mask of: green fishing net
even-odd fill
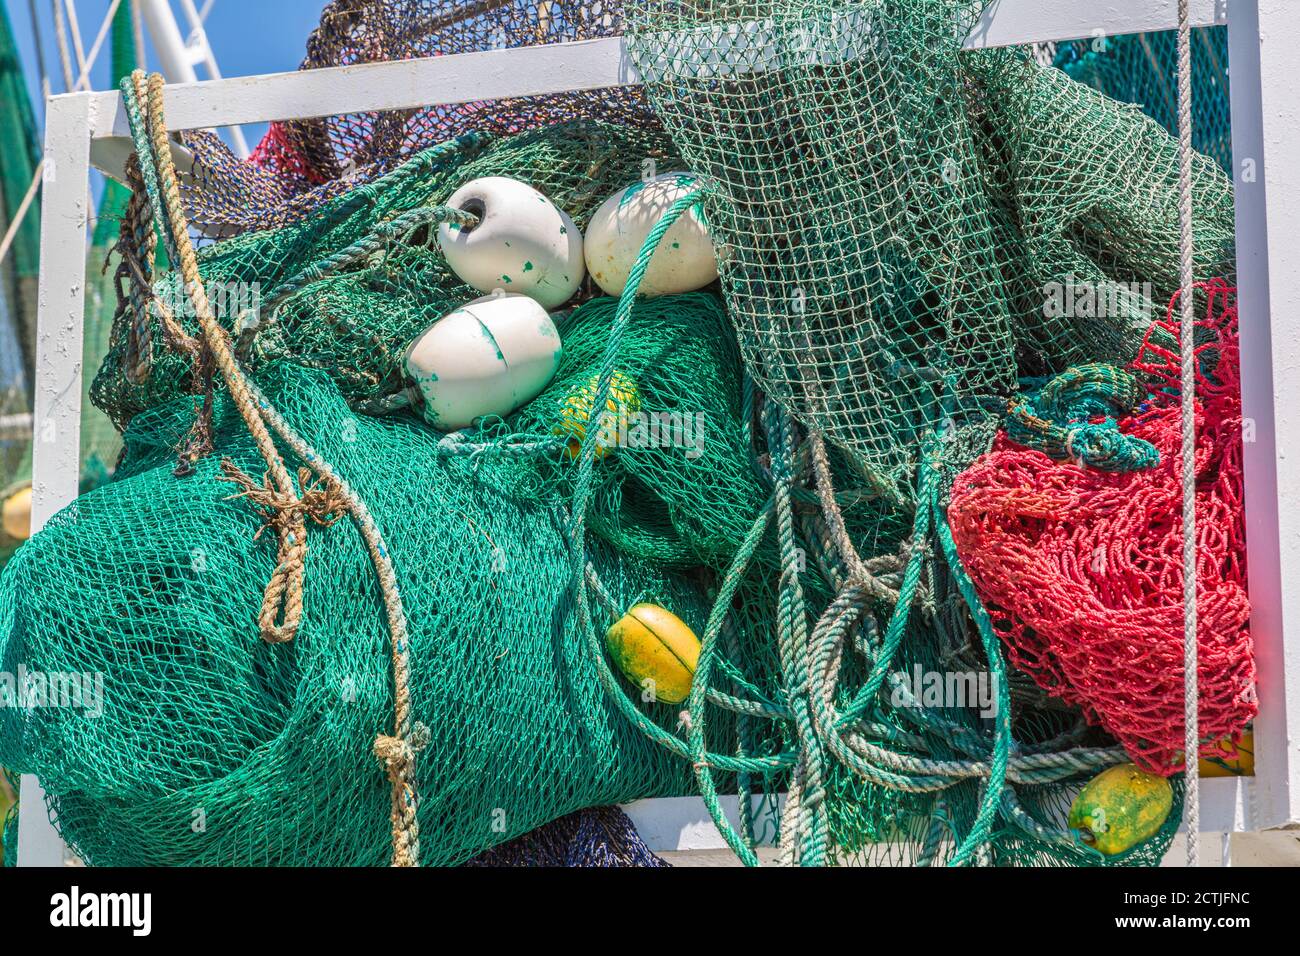
[[[1005,665],[946,533],[942,507],[953,475],[988,447],[1021,376],[1049,374],[1086,360],[1122,364],[1177,284],[1176,144],[1152,119],[1014,51],[963,53],[957,41],[978,5],[949,0],[684,4],[644,0],[619,13],[657,121],[618,122],[584,114],[520,132],[490,121],[492,103],[457,113],[459,134],[316,206],[300,201],[287,226],[226,237],[200,251],[200,273],[244,370],[368,505],[390,548],[409,622],[422,862],[454,863],[579,808],[671,793],[788,799],[780,833],[785,860],[876,863],[1153,864],[1165,853],[1178,818],[1129,854],[1104,860],[1080,847],[1064,827],[1070,798],[1097,770],[1124,758],[1111,742]],[[206,429],[207,378],[159,332],[143,345],[123,312],[91,396],[125,432],[126,456],[113,483],[77,500],[19,553],[0,583],[0,668],[104,674],[103,715],[66,708],[0,711],[0,763],[40,776],[63,836],[91,863],[380,864],[390,857],[389,788],[371,746],[393,721],[393,678],[375,574],[353,523],[309,524],[303,628],[289,645],[264,644],[256,620],[276,550],[257,512],[218,476],[223,455],[256,476],[262,463],[220,384]],[[588,285],[556,320],[565,359],[548,388],[517,412],[444,438],[401,405],[403,351],[428,325],[476,294],[447,269],[428,225],[393,226],[477,176],[504,175],[531,183],[584,226],[605,197],[654,170],[697,173],[719,261],[718,287],[620,305]],[[705,637],[711,669],[701,699],[678,708],[648,703],[611,673],[591,638],[638,600],[664,604]],[[1197,274],[1232,273],[1232,184],[1203,156],[1196,164]],[[917,673],[1002,680],[1007,707],[991,714],[986,700],[918,701]],[[1122,308],[1103,315],[1044,311],[1051,287],[1123,288]],[[627,407],[612,448],[593,449],[573,423],[612,395]],[[176,276],[161,274],[159,298],[183,307]],[[760,836],[743,808],[736,846]],[[864,563],[851,569],[840,543],[847,536]],[[198,450],[178,470],[177,449]]]
[[[1173,135],[1177,132],[1177,75],[1176,30],[1155,33],[1096,37],[1054,44],[1050,61],[1072,78],[1097,89],[1113,99],[1138,106]],[[1232,151],[1228,71],[1228,43],[1227,26],[1195,28],[1191,33],[1193,144],[1197,151],[1217,161],[1227,172],[1231,169]]]
[[[987,416],[1016,374],[1017,351],[1049,366],[1116,354],[1120,342],[1144,331],[1125,316],[1057,323],[1043,318],[1044,284],[1152,283],[1146,298],[1161,307],[1177,286],[1176,144],[1158,125],[1141,121],[1134,110],[1034,63],[1016,51],[960,52],[959,45],[981,5],[957,0],[843,2],[812,0],[697,5],[645,0],[628,9],[630,53],[647,82],[647,93],[690,167],[707,181],[706,209],[719,247],[722,283],[743,351],[757,381],[805,422],[845,447],[886,482],[909,480],[920,437],[942,427],[960,438],[967,423]],[[1202,157],[1196,170],[1199,262],[1207,274],[1220,274],[1232,233],[1231,182]],[[951,460],[974,457],[969,442],[948,445]]]
[[[41,775],[65,839],[90,863],[120,865],[239,864],[357,865],[385,863],[389,855],[388,788],[370,746],[391,723],[393,703],[383,612],[365,549],[349,521],[311,530],[303,626],[292,644],[268,645],[258,635],[256,616],[275,553],[255,538],[261,519],[218,478],[221,455],[254,472],[261,465],[239,420],[222,401],[213,422],[217,450],[183,480],[172,476],[173,450],[192,422],[192,404],[184,398],[137,416],[127,433],[128,457],[113,484],[83,496],[14,557],[0,604],[4,669],[103,675],[102,714],[89,707],[5,710],[0,761]],[[689,767],[649,742],[609,706],[569,614],[567,521],[562,509],[517,494],[518,462],[439,455],[439,435],[416,421],[356,417],[324,374],[281,364],[262,377],[268,396],[368,502],[394,556],[411,627],[413,717],[430,730],[418,764],[423,862],[450,864],[578,808],[688,791]],[[640,599],[662,603],[702,630],[706,596],[697,580],[656,570],[594,540],[589,556],[618,613]],[[670,729],[677,719],[674,708],[652,704],[647,712]]]
[[[930,508],[939,527],[947,482],[986,447],[1005,411],[1008,381],[1092,361],[1126,363],[1178,284],[1177,148],[1167,131],[1141,113],[1013,50],[964,52],[958,49],[982,5],[951,0],[686,4],[645,0],[628,8],[629,46],[651,102],[704,188],[704,204],[718,249],[722,287],[747,367],[758,384],[800,420],[846,452],[840,491],[876,491],[885,504],[846,513],[852,540],[869,557],[930,547],[908,599],[873,608],[856,643],[863,660],[842,663],[834,691],[846,707],[867,683],[871,668],[950,674],[957,659],[976,677],[1004,669],[1000,648],[977,637],[978,599],[962,596],[960,562],[938,534],[911,535],[898,522]],[[1069,798],[1090,772],[1040,785],[1014,769],[996,813],[980,779],[953,779],[942,789],[923,779],[1005,753],[1083,753],[1107,741],[1081,737],[1072,718],[1031,693],[1017,705],[1008,733],[962,707],[899,707],[882,687],[867,731],[848,747],[875,762],[876,783],[836,762],[827,773],[827,810],[833,843],[878,858],[905,833],[910,853],[932,833],[935,860],[987,826],[990,836],[977,861],[1079,862],[1080,852],[1059,839]],[[1197,275],[1234,274],[1232,184],[1212,160],[1195,157],[1193,196]],[[890,623],[905,635],[898,644],[876,638]],[[884,783],[887,768],[902,768],[909,779]],[[1168,829],[1144,853],[1157,860]],[[1080,304],[1079,289],[1104,306]],[[950,591],[946,619],[938,594]]]

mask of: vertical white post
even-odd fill
[[[38,320],[33,417],[33,478],[32,529],[37,532],[51,516],[77,496],[80,471],[80,426],[87,227],[90,207],[89,162],[92,98],[88,93],[52,97],[47,104],[41,233]],[[33,774],[21,778],[19,833],[19,864],[25,866],[61,866],[64,862],[64,845],[47,817],[43,791]]]
[[[1243,404],[1245,487],[1251,623],[1258,663],[1260,712],[1256,722],[1256,781],[1252,822],[1261,829],[1300,823],[1300,573],[1300,414],[1300,245],[1295,241],[1300,223],[1300,178],[1296,176],[1300,145],[1300,73],[1295,66],[1300,43],[1300,12],[1293,0],[1232,0],[1229,9],[1229,50]]]

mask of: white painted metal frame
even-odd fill
[[[1192,0],[1193,24],[1229,24],[1244,408],[1254,436],[1245,446],[1251,599],[1260,675],[1256,778],[1206,779],[1202,784],[1202,829],[1212,832],[1300,826],[1300,576],[1300,418],[1285,418],[1287,408],[1300,409],[1300,336],[1288,324],[1300,303],[1300,244],[1291,231],[1300,220],[1300,72],[1294,69],[1300,26],[1294,0]],[[179,130],[600,88],[639,82],[620,38],[168,86],[165,95],[168,121]],[[119,94],[112,92],[52,96],[47,113],[38,349],[36,374],[33,522],[36,529],[77,495],[86,247],[91,145],[130,133]],[[964,43],[973,48],[1171,29],[1176,26],[1177,0],[994,0]],[[660,848],[710,845],[716,839],[700,826],[702,807],[666,800],[658,812],[644,800],[631,808],[642,826],[659,832]],[[59,865],[65,854],[56,832],[39,810],[44,796],[33,776],[22,779],[21,865]]]

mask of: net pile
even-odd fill
[[[687,7],[648,0],[629,10],[629,46],[655,108],[690,166],[710,184],[705,204],[723,251],[719,270],[741,346],[757,381],[809,426],[819,428],[887,485],[911,481],[922,436],[946,428],[948,459],[970,461],[983,433],[977,426],[1014,386],[1017,368],[1046,371],[1135,349],[1153,307],[1177,290],[1177,145],[1157,124],[1139,121],[1135,111],[1008,50],[961,54],[951,28],[970,23],[979,5],[952,0],[850,4],[827,0]],[[1195,170],[1198,273],[1218,275],[1230,272],[1233,226],[1230,181],[1202,156]],[[1043,299],[1051,284],[1137,287],[1130,308],[1109,316],[1045,317]]]
[[[185,398],[139,416],[127,433],[128,459],[113,484],[81,497],[16,555],[7,571],[0,626],[7,635],[5,669],[104,675],[102,717],[74,707],[3,712],[0,761],[41,773],[65,840],[94,865],[230,864],[375,865],[388,859],[387,789],[370,746],[393,707],[382,616],[364,549],[349,522],[311,529],[303,626],[290,645],[267,645],[258,636],[256,618],[275,553],[254,537],[261,520],[219,477],[221,455],[255,474],[260,464],[238,419],[220,402],[212,425],[215,450],[185,480],[173,477],[173,452],[192,424],[193,408]],[[451,863],[579,808],[686,791],[689,768],[649,743],[609,707],[568,611],[566,522],[552,506],[519,493],[528,466],[439,454],[437,434],[412,421],[379,421],[353,415],[324,375],[281,365],[262,377],[267,396],[346,477],[375,513],[395,558],[411,624],[413,716],[431,731],[418,763],[425,863]],[[615,606],[656,599],[701,629],[706,605],[700,585],[604,549],[596,540],[590,558]],[[671,729],[676,712],[658,704],[648,712]]]
[[[290,224],[361,183],[371,181],[423,149],[472,131],[505,135],[591,118],[624,129],[659,128],[638,87],[619,87],[495,101],[463,103],[398,112],[355,114],[273,124],[248,163],[240,163],[216,135],[192,130],[185,137],[199,161],[185,197],[194,222],[215,236]],[[618,35],[623,31],[622,6],[618,0],[523,0],[505,3],[472,3],[465,0],[333,0],[323,9],[319,26],[308,39],[303,69],[497,50]],[[652,161],[655,153],[643,150],[636,161]]]
[[[997,451],[981,459],[956,480],[948,514],[963,561],[991,614],[1011,660],[1049,692],[1081,707],[1085,715],[1121,742],[1139,765],[1166,776],[1183,766],[1182,706],[1183,646],[1178,328],[1171,303],[1169,319],[1153,326],[1133,366],[1152,393],[1107,427],[1157,450],[1158,462],[1113,474],[1001,440]],[[1198,638],[1200,653],[1200,723],[1204,754],[1214,754],[1217,740],[1238,737],[1257,710],[1246,584],[1240,389],[1234,288],[1207,283],[1198,356],[1197,422]]]
[[[254,339],[237,343],[250,367],[285,356],[329,372],[350,402],[383,397],[397,388],[404,348],[435,319],[478,294],[450,271],[426,227],[377,241],[364,255],[374,257],[374,267],[357,269],[364,259],[315,282],[307,269],[367,239],[383,218],[444,202],[461,184],[477,177],[507,176],[531,183],[569,213],[581,228],[608,194],[640,176],[645,157],[667,164],[675,160],[671,145],[664,134],[592,120],[566,122],[504,138],[472,133],[425,151],[383,179],[361,185],[321,207],[299,226],[229,239],[206,250],[201,269],[215,301],[224,296],[226,305],[219,309],[230,330],[257,314],[269,325]],[[131,326],[122,322],[94,382],[92,397],[122,427],[138,412],[197,387],[187,359],[169,349],[161,336],[153,336],[144,347],[133,347]],[[174,276],[168,275],[161,295],[175,308],[185,302]],[[133,374],[142,350],[151,372],[147,377]]]
[[[969,23],[976,5],[949,0],[679,4],[429,4],[331,3],[307,59],[317,64],[491,48],[492,25],[507,22],[507,45],[598,34],[623,24],[646,94],[606,93],[277,126],[252,168],[228,169],[216,145],[199,146],[200,175],[184,194],[192,222],[224,237],[197,256],[208,297],[236,297],[216,314],[241,369],[315,453],[283,452],[293,468],[328,462],[367,505],[395,568],[409,633],[410,766],[423,863],[456,863],[577,810],[653,795],[699,793],[729,845],[748,863],[762,834],[749,798],[785,792],[779,839],[784,863],[1155,864],[1178,826],[1177,806],[1160,834],[1120,856],[1100,858],[1065,828],[1071,795],[1096,772],[1127,757],[1111,738],[1007,661],[1000,618],[990,619],[946,518],[953,478],[989,448],[1022,376],[1052,376],[1080,363],[1128,364],[1178,280],[1175,143],[1152,120],[1014,52],[960,53],[953,23]],[[277,545],[220,460],[255,476],[263,468],[174,274],[159,271],[156,294],[175,311],[176,329],[142,317],[144,292],[122,309],[92,397],[125,430],[126,457],[114,483],[80,498],[20,553],[0,584],[0,666],[106,674],[103,717],[63,708],[0,712],[0,761],[41,776],[64,836],[93,863],[384,863],[400,812],[371,746],[393,725],[400,681],[389,665],[390,635],[361,533],[308,478],[296,489],[312,499],[301,628],[288,644],[260,640],[258,615]],[[545,392],[513,414],[443,437],[395,405],[405,345],[473,292],[450,271],[432,239],[435,210],[466,180],[499,174],[533,184],[584,227],[605,197],[654,170],[694,170],[703,207],[719,254],[720,287],[654,299],[606,298],[585,287],[557,320],[565,361]],[[680,708],[647,703],[609,667],[600,635],[631,604],[650,600],[679,613],[703,640],[690,699]],[[624,436],[613,453],[597,455],[597,429],[563,434],[576,394],[603,409],[615,381],[634,383],[641,409],[691,427],[665,443]],[[1213,161],[1198,159],[1195,179],[1198,273],[1232,274],[1232,185]],[[1118,309],[1076,309],[1078,286],[1117,300]],[[156,150],[127,99],[143,168]],[[1056,404],[1094,408],[1099,390],[1067,390]],[[737,794],[739,825],[722,815],[720,797]],[[1072,308],[1043,309],[1058,288]]]

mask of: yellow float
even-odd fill
[[[617,667],[629,681],[661,703],[678,704],[684,702],[689,695],[700,651],[700,642],[690,627],[674,614],[659,605],[643,603],[634,606],[608,629],[605,640],[607,650]]]
[[[1173,808],[1173,791],[1167,779],[1144,771],[1131,762],[1110,768],[1092,779],[1080,792],[1072,803],[1067,823],[1083,843],[1107,856],[1120,854],[1152,837],[1161,829]]]
[[[0,522],[5,537],[18,542],[27,540],[30,535],[32,490],[30,484],[26,484],[5,497],[2,507],[2,518]]]
[[[618,443],[618,427],[626,428],[627,419],[640,410],[640,395],[634,379],[619,371],[614,371],[605,404],[606,413],[598,424],[601,430],[595,453],[596,460],[602,458]],[[579,455],[598,395],[599,376],[594,376],[587,383],[567,397],[559,421],[553,429],[554,434],[570,436],[565,451],[571,459]]]

